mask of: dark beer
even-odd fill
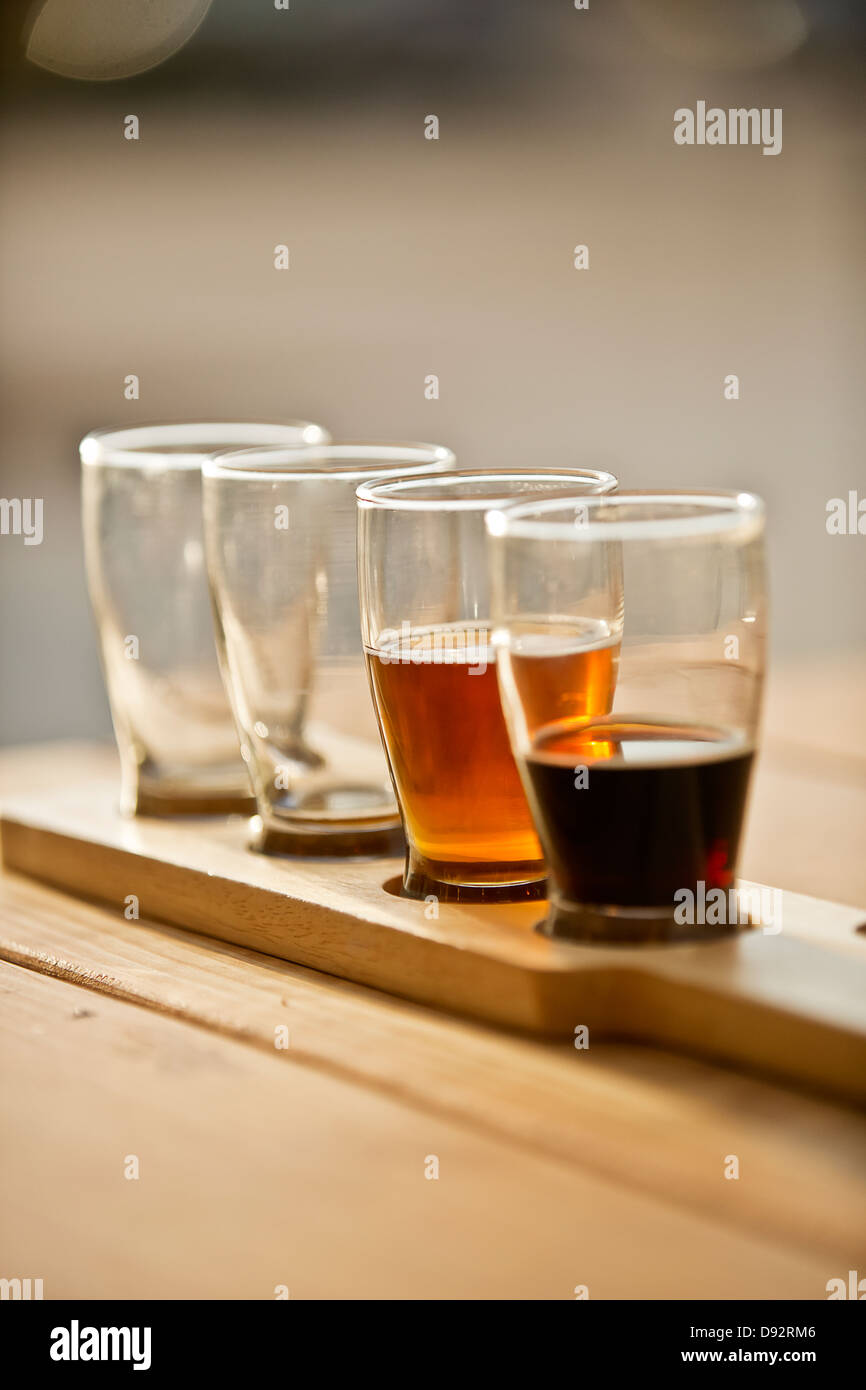
[[[538,825],[558,894],[574,904],[673,908],[675,892],[704,883],[707,888],[729,888],[733,880],[753,759],[753,749],[731,732],[705,727],[619,720],[612,717],[601,720],[565,720],[537,732],[526,765]]]

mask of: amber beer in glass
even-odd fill
[[[506,506],[516,497],[561,495],[578,487],[595,493],[617,485],[611,475],[575,470],[568,472],[458,472],[436,479],[398,480],[359,488],[359,572],[363,629],[370,682],[384,746],[400,806],[408,847],[403,890],[411,896],[459,900],[504,899],[542,895],[546,868],[502,713],[490,627],[483,517],[491,505]],[[575,715],[609,711],[617,655],[604,625],[590,633],[585,625],[567,624],[555,635],[528,636],[518,662],[528,705],[538,698],[547,707],[544,691],[553,680],[564,709]]]
[[[609,498],[521,504],[488,516],[496,646],[501,687],[511,736],[550,871],[550,908],[545,928],[550,934],[597,941],[670,940],[710,936],[742,925],[735,899],[735,877],[755,748],[764,666],[765,618],[762,503],[749,493],[622,493]],[[554,627],[563,613],[606,621],[620,638],[617,681],[609,711],[565,711],[552,678],[542,696],[525,685],[522,651],[527,628],[535,631],[542,602]],[[714,910],[700,919],[709,900]]]

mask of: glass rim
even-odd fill
[[[765,504],[757,494],[743,491],[702,489],[671,489],[643,490],[633,489],[600,496],[576,494],[572,497],[510,505],[506,510],[490,509],[485,518],[487,532],[492,538],[542,540],[611,541],[683,539],[694,536],[744,533],[743,537],[758,533],[764,525]],[[671,515],[653,518],[649,516],[618,520],[592,520],[592,513],[603,506],[615,509],[653,507],[671,510]],[[556,520],[555,513],[579,506],[583,510],[579,518],[570,520]],[[678,508],[689,508],[689,515],[676,515]]]
[[[486,513],[499,505],[512,506],[511,498],[506,494],[498,498],[493,494],[466,497],[416,498],[401,495],[427,486],[438,491],[476,481],[480,483],[498,480],[562,482],[563,490],[574,496],[609,495],[618,485],[614,475],[602,470],[576,467],[569,469],[542,468],[530,469],[465,469],[425,476],[399,477],[363,484],[355,491],[359,507],[419,512],[424,511],[481,511]],[[577,493],[573,491],[576,482],[581,479],[591,485],[586,492]]]
[[[452,468],[457,456],[446,446],[415,441],[373,440],[325,440],[320,443],[295,447],[284,444],[218,451],[208,456],[202,471],[209,478],[222,477],[236,479],[313,479],[332,478],[349,481],[430,471],[431,476],[439,476],[436,470]],[[316,467],[314,461],[328,458],[341,467]]]
[[[80,441],[79,454],[83,466],[154,466],[178,468],[201,468],[203,461],[212,455],[216,446],[235,444],[240,437],[250,440],[243,448],[274,446],[305,448],[327,443],[330,437],[327,431],[314,422],[292,419],[279,422],[216,420],[142,423],[137,425],[101,427],[88,432]],[[188,451],[164,452],[185,445],[191,445]]]

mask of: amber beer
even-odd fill
[[[667,909],[673,912],[676,892],[704,883],[707,888],[728,888],[733,882],[754,753],[743,737],[725,729],[612,718],[600,720],[565,720],[536,731],[526,765],[538,822],[559,892],[573,904]]]
[[[367,650],[368,669],[382,734],[415,861],[407,888],[423,893],[425,878],[459,884],[461,865],[471,866],[471,881],[499,885],[542,881],[546,868],[510,743],[498,692],[495,652],[487,625],[456,624],[406,630]],[[530,708],[548,709],[576,714],[606,713],[610,709],[615,673],[616,648],[609,644],[586,649],[558,641],[552,649],[539,638],[511,657],[511,672]]]

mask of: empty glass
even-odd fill
[[[217,448],[256,444],[309,445],[328,439],[327,433],[314,423],[210,423],[153,425],[93,431],[81,441],[83,530],[86,568],[121,765],[121,809],[126,813],[169,815],[213,813],[252,809],[249,777],[239,755],[237,735],[220,678],[205,571],[201,511],[201,464]]]
[[[363,638],[382,738],[402,813],[407,845],[403,890],[408,896],[459,901],[538,897],[543,894],[545,865],[507,736],[496,680],[495,655],[489,643],[490,609],[484,514],[489,508],[529,497],[601,493],[616,487],[613,475],[587,470],[483,470],[364,484],[358,489],[359,571]],[[606,699],[605,689],[590,684],[590,670],[571,671],[573,699],[581,706]]]
[[[360,482],[390,475],[452,468],[455,461],[450,449],[417,443],[337,442],[301,452],[284,449],[249,450],[216,456],[204,467],[204,513],[208,564],[221,662],[260,811],[252,845],[265,852],[310,855],[376,854],[403,850],[400,822],[371,706],[359,624],[354,491]]]
[[[766,618],[762,502],[750,494],[685,492],[623,492],[611,497],[532,502],[488,514],[494,634],[502,696],[512,742],[551,875],[547,931],[554,935],[605,942],[685,939],[718,934],[742,925],[734,880],[756,741],[764,670]],[[605,673],[612,697],[608,711],[568,709],[568,662],[581,653]]]

